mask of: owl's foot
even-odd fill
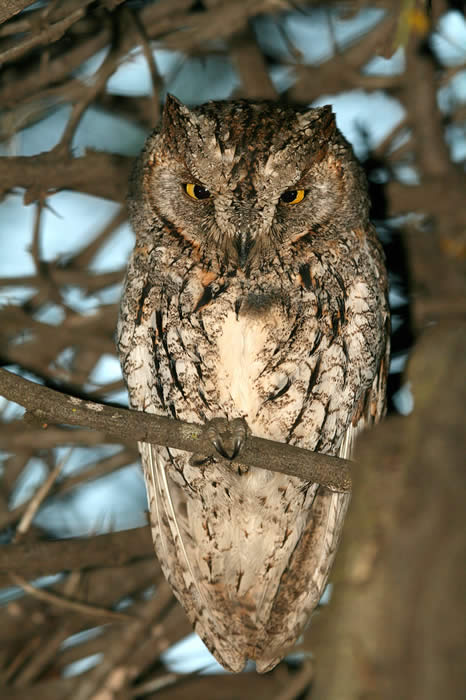
[[[241,418],[235,419],[231,422],[223,418],[217,418],[210,421],[206,427],[206,436],[212,443],[218,452],[224,459],[233,460],[239,453],[247,438],[249,431],[248,426],[245,420]]]

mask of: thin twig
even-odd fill
[[[18,669],[22,666],[26,659],[38,649],[42,643],[42,640],[40,636],[34,636],[26,642],[15,656],[7,667],[3,670],[1,675],[2,685],[4,685],[17,673]]]
[[[50,473],[45,481],[40,487],[31,499],[27,508],[20,520],[18,524],[13,542],[17,543],[21,537],[26,533],[30,526],[33,519],[42,503],[48,495],[52,487],[69,458],[72,451],[70,448],[63,459],[59,461],[55,467]]]
[[[167,673],[161,676],[160,675],[155,678],[135,686],[131,690],[131,697],[141,698],[141,697],[155,693],[177,682],[180,678],[185,678],[179,674],[173,673]]]
[[[127,217],[126,209],[120,206],[116,213],[104,227],[89,243],[74,254],[69,261],[65,269],[68,272],[70,268],[78,269],[88,267],[103,246],[116,230],[120,226],[126,221]]]
[[[147,630],[150,634],[152,650],[152,659],[157,657],[157,646],[161,646],[159,653],[166,648],[164,624],[164,618],[167,611],[174,601],[173,593],[167,582],[161,581],[154,597],[147,601],[142,611],[139,624],[133,624],[127,625],[122,628],[117,642],[108,650],[100,664],[84,679],[74,697],[75,700],[107,700],[116,696],[116,692],[127,685],[127,681],[132,680],[137,673],[138,668],[136,664],[137,651],[149,635],[143,633]]]
[[[163,82],[159,74],[155,61],[153,52],[146,33],[145,28],[138,14],[126,10],[125,15],[130,21],[133,24],[136,36],[141,41],[143,52],[149,68],[152,85],[152,93],[150,98],[152,107],[152,115],[153,125],[158,122],[160,115],[160,94],[163,88]]]
[[[71,145],[74,134],[84,113],[91,103],[95,101],[98,95],[104,91],[108,80],[118,67],[119,60],[131,46],[132,43],[124,31],[120,31],[113,40],[111,48],[103,63],[93,77],[92,82],[80,100],[74,106],[64,132],[60,141],[54,149],[58,153],[64,153],[71,150]]]

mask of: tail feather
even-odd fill
[[[335,494],[312,483],[303,489],[303,482],[293,477],[251,469],[246,477],[240,477],[221,465],[211,465],[206,475],[183,485],[172,477],[166,448],[142,445],[141,450],[147,481],[155,546],[164,572],[197,632],[217,659],[228,669],[238,673],[249,659],[255,660],[259,673],[274,667],[296,640],[322,593],[334,555],[347,501],[347,495]],[[275,494],[285,490],[289,507],[263,513],[264,529],[260,529],[261,513],[258,507],[267,493],[276,507]],[[189,479],[191,475],[187,453],[170,451],[177,468]],[[214,499],[217,516],[213,516],[209,489],[213,484],[223,484],[218,490],[225,491],[227,485],[231,500]],[[247,566],[247,585],[242,589],[240,572]],[[268,492],[264,487],[264,474],[269,479]],[[182,512],[179,507],[182,501],[189,506]]]
[[[154,502],[156,506],[156,525],[163,550],[161,558],[167,568],[171,569],[170,563],[175,557],[182,569],[186,572],[184,576],[186,589],[194,587],[203,606],[207,607],[207,602],[199,586],[198,577],[195,573],[185,545],[184,540],[175,511],[166,472],[166,468],[159,449],[151,445],[142,444],[142,457],[143,466],[148,465],[153,486],[152,492],[154,496]],[[168,531],[160,513],[160,504],[162,504],[168,525]]]

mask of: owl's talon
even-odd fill
[[[213,438],[212,439],[212,443],[216,449],[219,454],[226,459],[230,459],[230,456],[223,448],[222,442],[216,437],[215,437]]]
[[[231,422],[223,418],[217,418],[209,422],[206,432],[206,436],[212,443],[219,454],[225,459],[231,461],[238,455],[246,440],[248,435],[248,427],[246,421],[241,418],[235,419]]]
[[[233,452],[231,459],[234,459],[239,453],[246,441],[248,436],[249,429],[246,421],[242,418],[238,418],[233,420],[231,424],[231,428],[233,435],[234,439],[233,444],[234,447]]]

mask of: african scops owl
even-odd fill
[[[213,102],[191,109],[168,96],[161,124],[149,137],[133,172],[128,203],[137,242],[127,272],[118,326],[118,346],[132,408],[194,422],[242,419],[252,434],[331,455],[350,457],[355,436],[363,427],[379,420],[384,413],[389,339],[386,273],[381,248],[370,220],[365,176],[349,145],[338,130],[330,107],[302,109],[269,102],[232,101]],[[293,645],[321,597],[338,544],[349,496],[285,474],[256,468],[240,469],[219,454],[217,458],[198,463],[187,452],[140,443],[156,552],[165,575],[198,634],[225,669],[239,672],[250,658],[260,673],[272,669]]]

